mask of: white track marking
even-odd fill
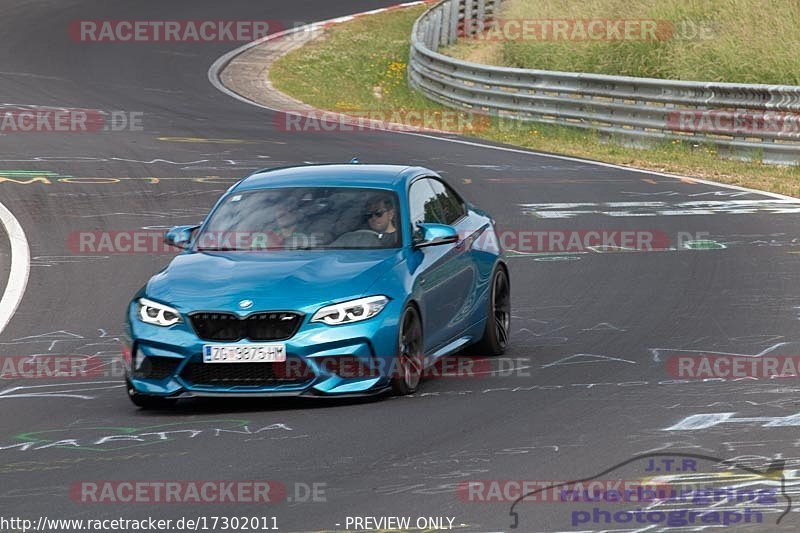
[[[4,294],[0,300],[0,332],[1,334],[15,312],[24,294],[29,276],[30,264],[30,253],[28,243],[23,229],[16,218],[4,205],[0,202],[0,223],[4,227],[9,239],[11,252],[11,266]]]
[[[440,137],[424,133],[401,131],[396,131],[391,129],[380,129],[396,134],[420,137],[437,141],[463,145],[473,147],[561,160],[617,169],[625,171],[682,180],[689,179],[697,183],[767,196],[778,199],[794,201],[799,199],[790,196],[764,191],[687,176],[664,173],[567,156],[551,154],[518,148],[491,145],[462,139]],[[244,103],[275,112],[286,113],[286,110],[276,109],[253,101],[225,87],[220,80],[220,75],[229,62],[242,53],[262,43],[299,32],[308,31],[347,21],[359,16],[385,11],[389,9],[419,5],[426,2],[413,2],[406,4],[401,4],[380,10],[375,10],[310,24],[270,35],[246,44],[223,55],[213,62],[207,73],[209,82],[221,92]]]
[[[41,385],[27,386],[19,386],[0,391],[0,400],[16,398],[49,397],[64,397],[88,400],[96,398],[85,394],[77,394],[83,392],[105,390],[115,388],[120,388],[126,386],[118,381],[95,381],[93,382],[83,382]],[[76,386],[82,386],[87,385],[91,387],[73,388]],[[55,387],[64,389],[62,390],[51,390]]]

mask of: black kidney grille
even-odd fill
[[[223,341],[239,341],[243,336],[243,329],[240,319],[235,315],[227,313],[198,313],[190,316],[191,323],[196,333],[201,339]]]
[[[231,313],[225,313],[203,312],[190,315],[190,320],[195,331],[201,339],[212,341],[238,341],[244,339],[255,341],[275,341],[289,339],[295,334],[301,323],[303,318],[302,314],[290,312],[265,312],[255,313],[243,318]]]
[[[194,385],[223,386],[261,386],[303,384],[314,377],[309,367],[301,359],[290,359],[283,363],[205,363],[199,362],[189,363],[180,375],[187,381]]]

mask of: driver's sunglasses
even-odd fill
[[[388,210],[386,209],[378,209],[380,210],[371,211],[367,211],[364,215],[366,219],[377,218],[381,217],[385,214],[386,214]]]

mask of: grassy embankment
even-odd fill
[[[718,81],[800,84],[800,32],[800,4],[790,1],[764,0],[756,10],[750,0],[689,0],[673,5],[659,0],[589,0],[570,7],[561,0],[511,0],[506,3],[502,18],[648,18],[701,21],[714,30],[714,39],[680,39],[652,42],[600,43],[552,42],[498,43],[463,41],[445,51],[451,55],[490,63],[537,68]],[[347,112],[382,110],[386,112],[447,110],[408,88],[406,76],[410,30],[423,8],[417,7],[366,17],[332,27],[324,37],[278,60],[269,73],[276,88],[318,108]],[[666,142],[646,151],[604,142],[596,133],[571,128],[523,123],[512,128],[493,120],[491,127],[464,134],[536,150],[588,158],[658,171],[683,174],[800,197],[800,168],[768,166],[756,163],[720,159],[712,147]]]

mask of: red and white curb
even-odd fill
[[[208,79],[218,89],[231,96],[247,103],[270,109],[243,97],[226,88],[219,79],[219,75],[233,58],[262,43],[281,38],[297,33],[308,32],[346,22],[362,17],[427,4],[434,3],[439,0],[421,0],[394,5],[388,7],[326,20],[292,28],[263,37],[232,50],[217,59],[210,67],[208,71]]]

